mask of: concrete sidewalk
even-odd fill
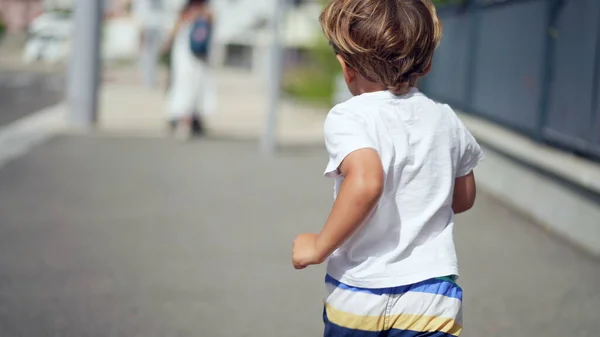
[[[165,76],[164,70],[160,76],[161,88],[152,90],[142,86],[137,69],[133,67],[110,68],[105,72],[102,91],[99,129],[108,132],[129,132],[162,135],[166,131],[165,92],[164,88]],[[264,80],[242,70],[219,69],[213,71],[216,87],[217,112],[207,117],[207,129],[212,135],[240,138],[257,138],[263,136],[268,109],[268,88]],[[278,114],[277,129],[279,142],[284,144],[295,143],[317,143],[322,142],[323,123],[327,110],[296,104],[282,100]]]
[[[331,205],[331,183],[320,175],[327,158],[321,147],[284,147],[276,158],[260,157],[253,143],[205,140],[181,145],[167,139],[138,139],[79,136],[59,136],[0,169],[0,337],[32,336],[215,336],[307,337],[321,335],[321,299],[324,292],[322,266],[296,273],[290,263],[291,242],[298,232],[319,230]],[[600,264],[570,249],[482,193],[474,210],[458,220],[456,234],[462,273],[460,282],[465,291],[465,337],[596,336],[600,328],[597,310],[600,306]]]

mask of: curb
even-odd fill
[[[0,128],[0,169],[9,162],[25,154],[34,147],[44,142],[65,128],[64,118],[66,114],[66,107],[63,103],[47,108],[43,109]]]
[[[589,177],[598,173],[594,163],[575,165],[575,162],[583,160],[573,158],[569,160],[563,158],[557,161],[546,158],[545,153],[560,152],[550,149],[545,149],[542,145],[521,143],[520,136],[505,131],[497,132],[498,127],[479,120],[471,116],[459,115],[466,125],[480,142],[487,158],[476,170],[476,180],[482,190],[489,193],[513,209],[554,234],[595,257],[600,259],[600,203],[598,199],[583,189],[587,188],[592,191],[597,188],[597,181],[590,181]],[[566,167],[571,167],[572,171],[562,177],[559,173]],[[559,158],[565,154],[556,153]],[[507,144],[519,146],[513,148]],[[537,151],[534,147],[540,147]]]

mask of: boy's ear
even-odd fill
[[[422,75],[426,75],[429,74],[430,70],[431,72],[432,64],[434,62],[431,62],[427,67],[425,70],[424,74]]]
[[[345,80],[348,84],[353,82],[356,77],[356,72],[350,67],[347,64],[341,55],[337,54],[336,57],[341,66],[342,70]]]

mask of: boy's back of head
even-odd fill
[[[441,38],[442,29],[434,5],[428,0],[334,0],[325,9],[321,15],[320,20],[325,35],[337,54],[341,56],[346,64],[369,81],[383,85],[394,94],[399,95],[407,93],[430,68],[435,50]]]

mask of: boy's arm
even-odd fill
[[[483,160],[484,156],[481,148],[476,140],[463,123],[454,112],[450,110],[450,113],[455,123],[456,134],[454,139],[457,143],[459,151],[458,154],[454,189],[453,193],[452,208],[455,214],[463,213],[471,209],[474,205],[476,197],[476,185],[473,171],[479,163]]]
[[[463,213],[471,209],[475,203],[476,195],[476,185],[473,170],[469,174],[463,177],[460,177],[455,180],[455,185],[453,195],[452,208],[455,214]]]
[[[292,258],[295,269],[303,269],[309,265],[322,263],[328,256],[345,242],[365,220],[377,203],[382,192],[384,181],[384,172],[378,150],[379,146],[377,140],[369,134],[370,124],[361,111],[355,111],[347,109],[343,106],[335,106],[326,117],[324,128],[325,143],[329,159],[324,175],[328,177],[343,177],[343,181],[338,192],[331,212],[320,234],[301,234],[294,241],[292,252]]]
[[[347,240],[368,216],[376,205],[383,191],[384,178],[383,169],[379,155],[374,149],[367,148],[356,151],[348,155],[340,166],[340,173],[344,176],[344,180],[329,216],[322,230],[318,236],[316,247],[320,262],[324,260]]]
[[[313,264],[320,264],[349,238],[368,216],[377,203],[382,192],[384,179],[381,161],[378,152],[371,148],[362,148],[347,155],[339,167],[339,173],[345,177],[329,216],[320,234],[302,234],[295,239],[293,251],[293,263],[295,268],[301,269]]]

